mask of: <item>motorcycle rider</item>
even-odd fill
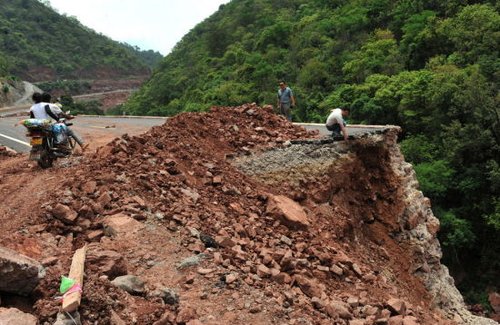
[[[57,122],[61,118],[67,118],[69,119],[73,117],[66,114],[56,105],[51,103],[51,96],[49,93],[45,93],[41,94],[36,92],[32,95],[32,99],[35,104],[31,106],[30,110],[30,114],[31,118],[42,119],[52,119]],[[88,144],[84,143],[83,139],[79,136],[72,130],[67,126],[66,131],[67,135],[73,137],[79,145],[84,152],[86,148],[87,150]]]

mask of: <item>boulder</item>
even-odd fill
[[[289,228],[303,229],[308,227],[310,224],[306,213],[300,204],[285,196],[280,195],[276,196],[270,195],[269,199],[267,204],[266,213],[274,217]]]
[[[4,308],[0,307],[0,324],[17,325],[37,325],[38,321],[36,317],[30,314],[21,311],[15,308]]]
[[[45,274],[45,270],[41,264],[33,259],[6,248],[0,246],[0,291],[12,293],[20,295],[28,295],[34,289]]]

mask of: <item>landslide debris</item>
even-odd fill
[[[74,166],[56,171],[61,182],[46,190],[41,212],[30,219],[22,238],[36,241],[47,268],[45,277],[35,291],[37,301],[33,311],[42,323],[55,321],[60,303],[55,300],[60,276],[68,272],[72,251],[86,243],[90,243],[80,312],[84,323],[169,324],[366,324],[453,324],[432,308],[429,296],[420,280],[411,274],[412,260],[390,235],[398,226],[385,217],[383,209],[390,201],[375,203],[377,217],[352,191],[358,189],[369,195],[369,185],[376,182],[380,193],[390,195],[396,185],[383,189],[383,168],[378,169],[374,176],[364,175],[361,182],[343,177],[351,177],[357,166],[361,170],[367,166],[358,161],[351,168],[352,158],[344,148],[336,168],[339,184],[355,184],[344,192],[339,186],[328,190],[325,180],[316,190],[311,180],[304,182],[302,191],[295,184],[263,181],[245,174],[236,166],[235,158],[290,145],[291,140],[318,137],[315,133],[293,125],[281,117],[274,115],[271,108],[249,104],[238,107],[214,107],[207,113],[183,113],[141,136],[122,135]],[[113,285],[112,281],[127,274],[135,289],[126,291]],[[374,162],[365,157],[368,164]]]

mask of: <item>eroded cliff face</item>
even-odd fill
[[[463,299],[446,267],[440,263],[442,252],[437,236],[439,221],[432,213],[430,200],[418,189],[418,182],[411,164],[406,163],[397,143],[398,127],[388,127],[380,134],[368,134],[348,143],[312,140],[296,141],[287,147],[240,159],[237,164],[244,172],[270,185],[283,188],[281,192],[290,196],[308,208],[311,215],[317,216],[312,223],[319,225],[325,246],[335,241],[365,272],[375,274],[374,281],[362,284],[384,291],[388,296],[397,297],[414,304],[417,310],[435,310],[444,318],[459,324],[497,324],[491,320],[474,316],[465,308]],[[433,321],[420,319],[424,323]]]

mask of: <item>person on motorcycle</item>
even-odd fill
[[[31,118],[42,119],[52,119],[58,122],[60,118],[66,118],[71,119],[73,117],[64,113],[57,105],[51,103],[51,95],[47,93],[39,94],[41,93],[34,93],[32,96],[32,100],[34,101],[34,105],[31,106],[30,110],[30,114]],[[74,131],[67,127],[67,135],[73,137],[80,146],[83,152],[88,146],[88,144],[85,144],[82,138],[75,133]]]

